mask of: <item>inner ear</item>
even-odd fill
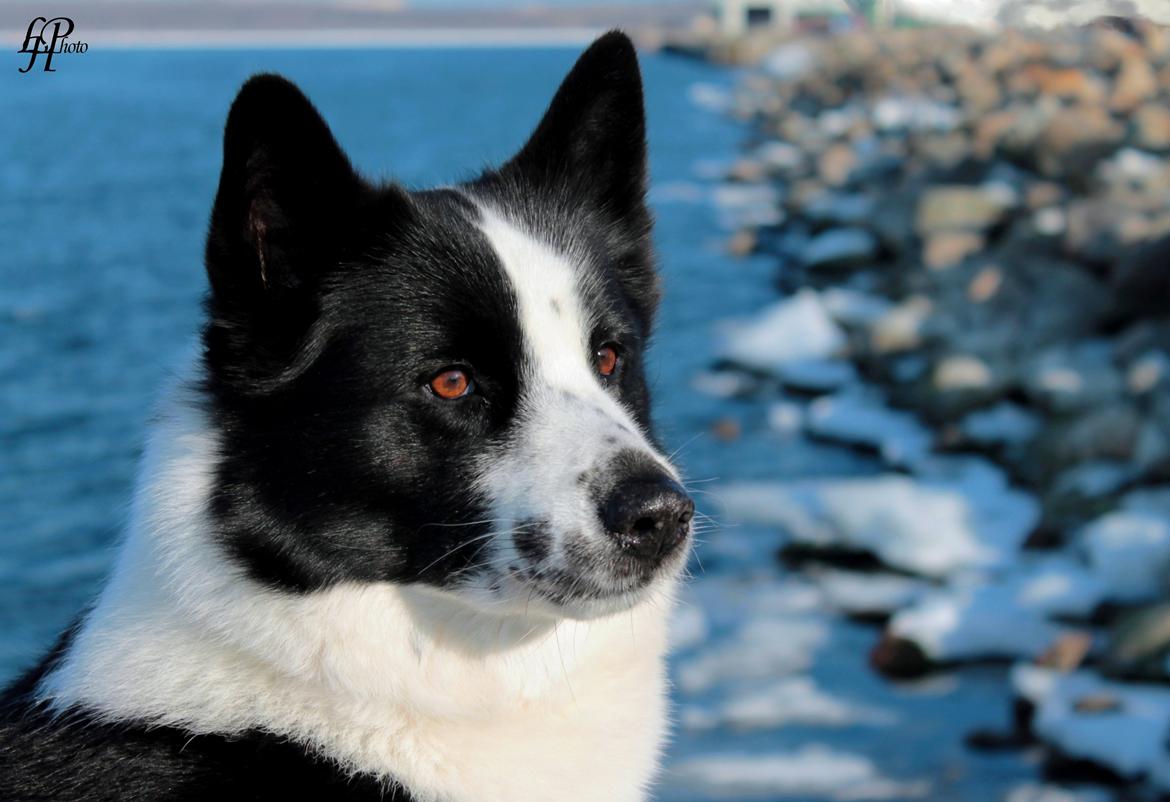
[[[246,82],[229,111],[224,137],[224,160],[209,232],[206,262],[214,301],[224,307],[243,308],[281,291],[313,286],[321,271],[337,258],[339,248],[345,243],[345,227],[367,191],[319,113],[295,85],[276,75],[259,75]]]

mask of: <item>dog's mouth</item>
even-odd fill
[[[543,551],[540,559],[532,560],[523,552],[506,566],[507,577],[520,588],[528,603],[536,598],[565,612],[587,616],[627,609],[653,593],[656,587],[677,577],[686,563],[691,537],[689,521],[685,532],[675,537],[671,545],[650,555],[634,553],[611,542],[612,535],[598,544],[578,533],[566,539],[557,558]]]

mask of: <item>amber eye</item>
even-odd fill
[[[618,366],[619,356],[617,350],[612,344],[606,344],[599,347],[594,354],[596,368],[601,376],[606,377],[612,376]]]
[[[463,370],[452,368],[441,371],[430,380],[429,385],[432,392],[441,399],[452,400],[465,396],[471,390],[471,381],[468,375]]]

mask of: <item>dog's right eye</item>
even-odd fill
[[[473,384],[467,373],[460,368],[447,368],[436,374],[430,381],[428,385],[432,393],[439,398],[446,400],[454,400],[465,396],[471,391]]]

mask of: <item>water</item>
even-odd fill
[[[92,52],[51,74],[35,73],[5,82],[5,105],[20,112],[0,133],[0,231],[6,250],[0,272],[0,681],[35,659],[96,592],[122,524],[151,401],[188,346],[199,320],[202,238],[218,172],[221,125],[234,89],[256,70],[277,70],[297,81],[314,98],[354,160],[366,173],[420,186],[457,180],[511,154],[531,129],[576,53],[565,49],[333,51]],[[766,433],[764,401],[723,401],[694,392],[690,381],[712,361],[717,321],[756,310],[775,298],[773,264],[727,259],[712,197],[711,162],[732,158],[742,130],[692,103],[693,86],[729,86],[733,75],[688,62],[648,55],[644,60],[658,241],[667,290],[650,371],[662,434],[694,480],[867,473],[877,466],[846,450]],[[814,745],[869,759],[895,787],[869,789],[881,799],[916,793],[949,800],[994,800],[1034,771],[1018,757],[976,757],[964,749],[961,737],[970,726],[1000,724],[1006,715],[1000,668],[975,669],[918,686],[892,686],[871,675],[864,662],[877,631],[800,605],[801,578],[785,574],[775,559],[776,533],[739,528],[705,533],[690,603],[702,606],[709,636],[679,652],[675,674],[730,635],[761,598],[787,620],[815,628],[820,640],[803,674],[851,704],[877,706],[889,715],[879,723],[830,727],[808,724],[754,731],[682,729],[669,749],[672,766],[698,755],[787,753]],[[680,708],[709,706],[744,684],[676,691]],[[660,797],[682,801],[708,798],[668,773]],[[709,435],[713,423],[730,417],[744,434],[728,443]],[[705,511],[718,516],[718,500],[702,495]],[[784,798],[823,798],[809,790]]]

